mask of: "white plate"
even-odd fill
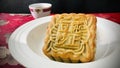
[[[116,60],[120,59],[120,54],[118,54],[118,51],[120,51],[120,46],[119,48],[120,40],[120,25],[117,24],[111,21],[101,18],[97,17],[97,47],[96,52],[95,61],[87,63],[64,63],[53,61],[47,58],[42,51],[42,48],[44,44],[44,39],[46,30],[48,23],[51,19],[52,16],[47,16],[42,18],[36,19],[27,23],[23,25],[17,29],[15,31],[11,36],[9,40],[9,48],[12,55],[19,63],[26,67],[31,68],[89,68],[115,68],[116,64],[117,66]]]

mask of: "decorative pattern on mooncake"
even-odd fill
[[[43,50],[44,54],[50,58],[51,59],[56,61],[65,62],[74,63],[85,62],[89,62],[93,60],[94,60],[96,48],[96,17],[94,15],[88,14],[84,14],[80,13],[78,14],[74,13],[70,13],[70,14],[65,13],[63,14],[58,14],[54,15],[50,23],[49,23],[47,31],[44,45]]]

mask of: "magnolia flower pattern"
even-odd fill
[[[3,66],[7,64],[7,65],[14,66],[18,66],[18,68],[19,68],[20,65],[19,64],[12,56],[9,51],[8,46],[8,42],[9,38],[13,31],[15,31],[15,29],[16,29],[23,24],[31,20],[33,20],[33,17],[31,15],[25,14],[14,14],[0,13],[0,67],[2,65]]]
[[[0,65],[8,64],[11,65],[17,65],[18,63],[11,55],[9,51],[6,47],[0,47]]]

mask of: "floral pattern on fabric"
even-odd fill
[[[17,28],[25,23],[27,23],[29,21],[33,20],[33,17],[29,14],[12,14],[4,13],[0,13],[0,68],[5,68],[3,67],[8,68],[8,67],[13,68],[11,67],[15,68],[14,66],[16,66],[16,68],[22,68],[24,68],[20,65],[19,64],[11,55],[8,48],[8,42],[9,38],[13,31],[14,32],[16,28],[17,30]]]

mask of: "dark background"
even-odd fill
[[[53,5],[52,8],[52,13],[69,13],[73,12],[78,13],[82,12],[83,13],[90,13],[95,12],[93,13],[110,12],[120,12],[120,0],[0,0],[0,12],[13,13],[30,13],[28,7],[29,4],[36,3],[42,3],[40,2],[51,3]]]

